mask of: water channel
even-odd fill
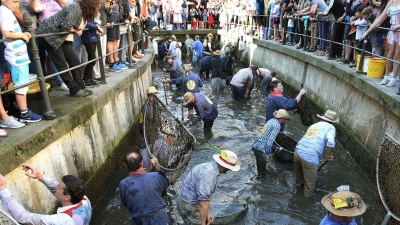
[[[292,164],[280,164],[276,162],[269,164],[269,174],[267,180],[259,181],[254,179],[257,173],[254,156],[251,147],[254,141],[259,135],[265,119],[266,105],[266,94],[255,88],[252,93],[251,100],[241,103],[232,100],[230,88],[226,85],[225,90],[214,94],[211,90],[211,80],[205,80],[202,92],[208,96],[218,107],[219,115],[214,124],[213,128],[212,137],[204,137],[202,130],[202,125],[188,128],[195,137],[199,146],[208,141],[222,149],[228,149],[236,152],[240,160],[241,168],[239,172],[229,172],[220,176],[219,183],[211,203],[248,202],[249,210],[243,219],[235,224],[253,225],[258,224],[296,225],[309,224],[318,224],[326,213],[320,202],[323,196],[335,190],[341,185],[350,185],[350,190],[359,194],[367,204],[367,212],[356,218],[357,224],[380,224],[375,211],[375,184],[370,181],[345,149],[338,142],[334,152],[335,160],[323,168],[319,173],[316,192],[314,196],[307,198],[303,197],[302,188],[296,188],[294,178],[294,169]],[[127,208],[120,204],[118,188],[119,182],[128,175],[128,171],[122,166],[110,182],[110,186],[105,191],[103,197],[94,208],[91,224],[104,225],[132,224]],[[170,224],[183,224],[176,209],[175,200],[185,173],[181,178],[171,189],[169,196],[168,207],[170,218]],[[297,141],[301,138],[307,128],[301,124],[299,116],[289,112],[293,120],[285,124],[285,131]],[[174,90],[167,92],[168,108],[180,119],[181,111],[179,105],[183,100],[183,91]],[[198,151],[193,154],[186,172],[198,164],[212,160],[212,152]],[[154,84],[160,92],[158,97],[164,100],[164,94],[161,82],[163,75],[160,69],[156,72],[153,67],[153,74]],[[135,147],[137,150],[145,147],[143,138],[139,138]],[[165,67],[165,63],[160,61],[160,68]],[[186,124],[189,119],[185,118]]]

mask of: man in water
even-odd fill
[[[217,108],[210,99],[201,93],[196,93],[186,92],[184,96],[184,104],[182,104],[182,107],[188,107],[186,108],[194,107],[195,110],[198,116],[197,118],[191,121],[190,120],[189,126],[193,126],[197,123],[199,123],[202,119],[204,123],[204,133],[209,132],[211,132],[212,127],[215,119],[216,119],[218,115],[218,111]]]
[[[331,162],[333,159],[332,153],[335,145],[336,128],[332,125],[339,123],[339,116],[333,111],[327,110],[323,116],[317,115],[321,120],[309,127],[306,133],[296,146],[294,156],[294,161],[296,182],[296,186],[304,186],[304,195],[308,197],[312,196],[316,187],[317,175],[317,170],[319,162],[319,158],[322,154],[326,145],[328,151],[326,159],[327,162]]]
[[[71,175],[64,175],[59,182],[51,178],[47,177],[39,171],[33,165],[27,164],[22,164],[22,168],[25,172],[25,175],[33,179],[37,179],[42,182],[61,204],[62,207],[58,208],[57,214],[47,215],[33,213],[29,212],[14,198],[6,187],[6,180],[0,173],[0,199],[4,207],[16,221],[22,224],[39,225],[51,225],[55,224],[72,225],[89,225],[92,212],[91,204],[88,198],[84,195],[85,193],[86,185],[84,181],[78,177]]]
[[[146,92],[147,98],[141,109],[140,113],[139,128],[139,132],[143,137],[144,135],[144,119],[146,107],[150,104],[153,104],[154,100],[154,95],[157,95],[158,93],[157,89],[153,86],[150,86]],[[152,118],[152,116],[149,116],[149,118]]]
[[[215,192],[218,181],[219,175],[227,172],[231,170],[236,172],[239,171],[240,167],[237,156],[234,152],[227,150],[223,150],[218,154],[213,154],[214,161],[197,165],[188,174],[182,184],[177,201],[177,206],[179,213],[186,224],[196,224],[206,225],[208,221],[214,222],[214,218],[210,212],[210,201],[213,194]]]
[[[243,100],[250,98],[250,94],[254,84],[253,81],[255,77],[254,76],[258,71],[258,67],[254,66],[250,66],[249,68],[244,68],[238,71],[233,77],[230,83],[233,97],[234,101]]]

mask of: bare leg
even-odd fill
[[[396,50],[396,46],[394,45],[389,44],[388,53],[388,54],[387,58],[392,59],[394,58],[395,50]],[[386,76],[392,72],[393,68],[393,62],[389,60],[386,61],[386,65],[385,76]]]
[[[21,111],[27,109],[27,106],[26,95],[18,94],[15,95],[17,103],[19,107],[19,108]]]
[[[400,45],[396,45],[395,48],[394,62],[395,61],[400,61]],[[393,77],[394,79],[397,75],[399,68],[399,64],[397,63],[392,63],[393,65]]]
[[[9,116],[8,115],[5,110],[2,102],[1,95],[0,96],[0,116],[1,120],[7,120]]]

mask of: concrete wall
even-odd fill
[[[394,94],[394,88],[383,91],[378,79],[370,78],[362,74],[358,74],[341,65],[334,61],[329,60],[296,50],[295,48],[248,37],[240,37],[241,41],[239,49],[244,49],[241,60],[247,63],[275,71],[280,79],[298,90],[303,82],[308,97],[314,104],[312,111],[316,113],[322,113],[327,109],[332,109],[340,115],[340,123],[337,134],[337,139],[351,154],[371,179],[374,179],[377,154],[386,132],[397,140],[400,140],[400,97]],[[239,37],[234,33],[219,31],[221,42],[234,41]]]
[[[129,150],[137,136],[137,118],[144,100],[146,89],[152,84],[151,63],[153,56],[152,51],[148,50],[146,56],[135,69],[128,72],[114,73],[107,85],[103,85],[95,89],[95,95],[87,98],[77,98],[52,96],[51,100],[58,116],[57,120],[40,122],[36,125],[45,127],[37,127],[25,145],[31,147],[32,152],[23,152],[21,157],[13,157],[13,151],[10,147],[8,158],[13,158],[12,163],[7,164],[7,168],[3,164],[2,174],[6,170],[11,170],[6,175],[7,185],[13,194],[27,209],[37,213],[47,213],[54,210],[56,203],[55,199],[39,181],[28,179],[18,165],[22,163],[29,163],[34,165],[47,176],[60,180],[63,175],[70,174],[82,177],[88,184],[87,194],[93,203],[97,201],[103,192],[113,174],[122,164],[124,154]],[[42,135],[46,136],[50,128],[54,135],[45,137],[43,141],[44,148],[37,149],[34,143],[38,136]],[[67,114],[61,110],[73,109]],[[57,101],[62,101],[62,105],[57,105]],[[4,157],[1,163],[7,163]],[[28,160],[21,160],[26,156]]]

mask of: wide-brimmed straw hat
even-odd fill
[[[176,36],[174,35],[172,35],[171,38],[172,40],[176,40]]]
[[[337,113],[328,109],[324,114],[323,116],[322,116],[318,114],[317,113],[317,117],[318,117],[326,121],[334,123],[339,123],[339,116],[336,114]]]
[[[185,71],[186,72],[193,69],[191,65],[189,64],[183,64],[183,67]]]
[[[280,109],[278,110],[273,113],[274,117],[279,118],[277,119],[282,119],[290,121],[291,119],[291,118],[286,110],[282,109]]]
[[[238,160],[237,155],[233,152],[229,150],[221,150],[220,154],[214,154],[213,157],[216,162],[220,165],[224,167],[233,171],[239,171],[240,169],[240,165],[238,164]]]
[[[206,36],[211,36],[213,38],[214,37],[212,33],[210,33]]]
[[[221,51],[219,50],[217,50],[212,53],[215,55],[220,56],[221,55]]]
[[[322,198],[321,202],[325,209],[333,214],[338,216],[349,217],[355,217],[361,215],[366,211],[366,207],[365,203],[357,193],[346,191],[341,191],[339,192],[335,192],[327,195]]]
[[[147,89],[146,94],[157,94],[158,93],[157,89],[153,86],[151,86]]]
[[[193,94],[190,92],[186,92],[184,95],[184,104],[187,104],[193,100]]]
[[[158,37],[154,38],[154,40],[159,41],[161,40],[161,37]]]
[[[230,48],[228,46],[224,48],[225,53],[226,52],[230,52]]]

